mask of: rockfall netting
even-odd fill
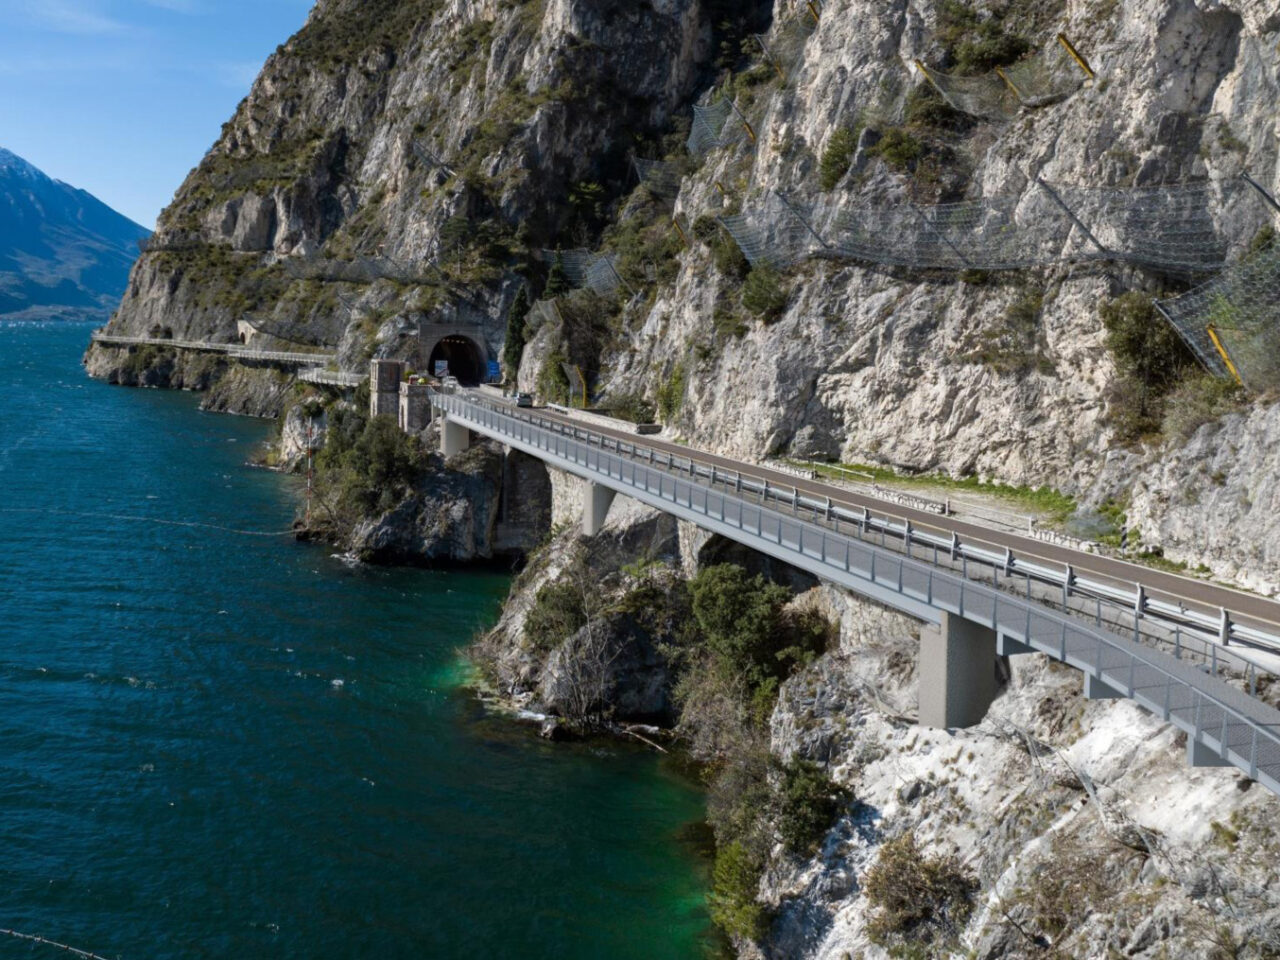
[[[548,264],[560,259],[566,278],[573,287],[589,289],[603,297],[614,293],[624,284],[615,267],[616,254],[596,254],[583,248],[556,251],[542,250],[542,257]]]
[[[730,146],[750,137],[749,128],[745,119],[729,99],[722,99],[708,106],[694,106],[691,131],[687,144],[689,151],[696,155],[702,155],[717,148]]]
[[[432,264],[415,264],[384,257],[367,257],[348,260],[317,258],[287,258],[281,261],[282,267],[289,276],[295,279],[308,279],[359,284],[367,284],[384,279],[405,284],[438,284],[443,282],[442,273]]]
[[[772,66],[780,78],[785,81],[791,77],[804,57],[805,46],[817,28],[817,19],[815,14],[806,12],[780,25],[769,34],[757,34],[755,38],[765,58]]]
[[[1269,210],[1261,194],[1243,180],[1234,179],[1137,188],[1063,187],[1036,181],[1024,193],[922,207],[911,203],[838,205],[821,211],[808,210],[797,201],[772,194],[721,221],[750,262],[782,267],[813,255],[841,257],[884,265],[923,269],[1011,269],[1089,260],[1123,261],[1179,273],[1217,270],[1228,260],[1232,244],[1267,223]]]
[[[1233,265],[1215,278],[1179,297],[1156,304],[1210,372],[1222,377],[1233,376],[1253,392],[1280,388],[1280,240],[1273,239],[1268,245]]]
[[[633,165],[638,181],[657,197],[669,200],[675,199],[680,193],[681,177],[673,165],[665,162],[633,158]]]
[[[944,74],[917,61],[917,66],[954,109],[971,115],[993,120],[1007,120],[1014,117],[1021,107],[1035,107],[1058,101],[1075,92],[1092,73],[1064,36],[1060,36],[1042,50],[1028,56],[1014,64],[975,77],[963,77]]]

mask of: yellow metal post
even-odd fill
[[[1089,79],[1094,79],[1096,74],[1088,63],[1078,52],[1068,39],[1062,32],[1057,35],[1057,40],[1064,48]]]
[[[1243,387],[1243,381],[1238,371],[1227,352],[1214,326],[1211,324],[1205,328],[1214,345],[1237,384]]]
[[[726,190],[720,180],[714,181],[714,185],[719,192],[723,198],[727,199],[728,195]]]
[[[1023,98],[1020,92],[1017,88],[1001,68],[996,67],[995,72],[1008,87],[1017,99],[1021,101]]]
[[[807,0],[808,9],[813,18],[815,23],[820,23],[820,15],[816,5],[812,0]]]
[[[945,98],[945,93],[939,85],[935,82],[926,66],[918,59],[913,61],[915,66],[931,85]]]
[[[690,245],[687,235],[677,217],[672,217],[672,224],[683,242],[686,246]]]

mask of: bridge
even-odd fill
[[[432,407],[441,417],[441,451],[449,457],[468,447],[473,432],[524,452],[587,482],[582,531],[598,533],[617,492],[737,542],[924,622],[919,663],[921,723],[951,729],[979,723],[999,691],[996,658],[1041,652],[1082,672],[1086,698],[1127,698],[1187,733],[1187,761],[1194,766],[1233,766],[1280,795],[1280,712],[1255,697],[1259,668],[1280,665],[1280,603],[1217,586],[896,506],[893,514],[872,512],[882,505],[844,490],[616,430],[592,428],[547,411],[518,409],[463,391],[431,394]]]

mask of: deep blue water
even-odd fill
[[[700,794],[658,756],[620,745],[552,746],[505,719],[487,717],[457,684],[459,647],[493,620],[510,581],[500,575],[350,568],[321,548],[280,536],[292,518],[296,482],[243,465],[271,425],[198,411],[193,395],[111,387],[87,379],[78,365],[88,326],[0,325],[0,690],[0,925],[110,957],[679,958],[700,956],[706,928],[702,866],[678,837],[682,826],[702,816]],[[61,951],[0,936],[0,956],[65,957]]]

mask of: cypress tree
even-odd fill
[[[508,314],[506,336],[503,353],[503,362],[508,380],[515,381],[527,335],[526,319],[531,307],[526,286],[521,286]]]

